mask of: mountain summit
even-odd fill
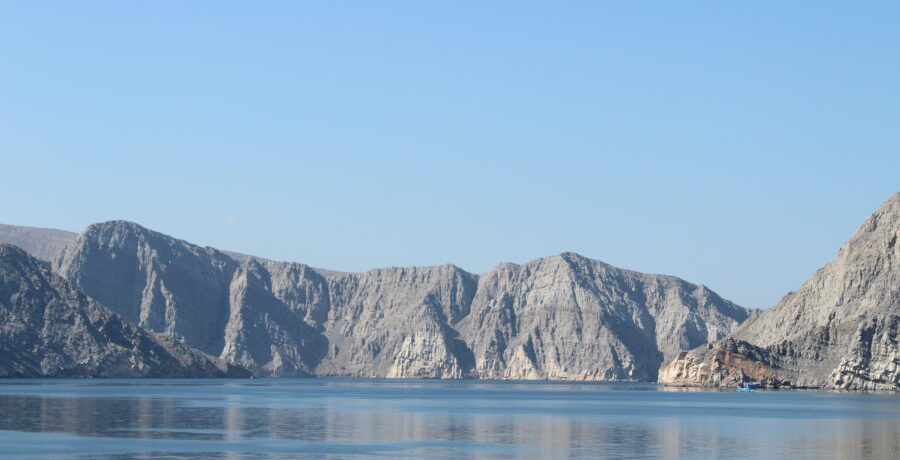
[[[17,247],[0,244],[0,377],[202,377],[243,376],[246,372],[172,341],[154,336],[132,324],[70,287],[64,279],[50,272],[46,265]]]
[[[660,381],[666,384],[712,386],[749,382],[772,386],[790,386],[853,389],[900,389],[900,350],[897,343],[900,323],[900,193],[896,193],[882,204],[859,228],[853,236],[838,252],[834,259],[820,269],[797,291],[788,294],[775,306],[743,324],[724,340],[683,353],[665,364],[660,371]]]

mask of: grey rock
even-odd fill
[[[54,229],[19,226],[0,224],[0,244],[10,244],[21,248],[33,256],[43,261],[49,262],[61,250],[77,238],[77,233]]]
[[[771,374],[779,383],[802,387],[853,389],[900,389],[900,353],[897,346],[900,307],[900,193],[896,193],[879,207],[862,225],[855,234],[838,252],[834,259],[815,273],[798,291],[788,294],[775,306],[740,326],[728,337],[764,350],[776,359],[763,363],[771,368]],[[701,348],[687,353],[664,365],[660,373],[662,383],[681,385],[706,385],[717,382],[732,382],[743,379],[753,383],[755,378],[742,376],[740,370],[717,362],[713,355]],[[703,377],[714,366],[720,375],[710,379]],[[691,369],[701,365],[708,370]]]
[[[242,263],[233,274],[229,289],[229,314],[224,333],[223,349],[218,353],[225,359],[239,363],[258,375],[273,376],[311,376],[326,348],[326,344],[320,326],[328,310],[328,291],[326,281],[306,265],[255,260],[251,258]],[[206,308],[215,309],[217,304],[209,304]]]
[[[471,353],[454,326],[467,315],[477,287],[477,277],[450,264],[432,267],[392,268],[371,270],[365,273],[335,276],[328,279],[330,309],[323,325],[329,348],[316,373],[322,375],[362,377],[415,378],[461,378],[466,376],[473,363]]]
[[[72,289],[64,279],[52,273],[46,265],[19,248],[0,244],[0,377],[216,377],[249,375],[246,371],[230,365],[166,338],[157,337],[144,331],[103,307],[92,299]]]
[[[475,374],[483,378],[591,380],[655,380],[659,364],[684,348],[689,348],[723,337],[749,316],[749,311],[721,298],[705,286],[691,284],[675,277],[647,274],[621,269],[569,252],[520,265],[503,264],[481,276],[478,291],[469,315],[459,328],[471,346],[476,359]]]
[[[121,221],[92,225],[54,260],[54,269],[78,288],[140,326],[241,365],[262,376],[303,376],[616,380],[653,380],[663,359],[687,348],[721,338],[751,315],[749,311],[719,297],[709,289],[673,277],[622,270],[569,252],[520,265],[502,264],[479,277],[451,265],[377,269],[362,273],[341,273],[203,248]]]
[[[229,288],[238,264],[234,259],[217,250],[195,246],[125,221],[115,221],[89,226],[73,243],[58,254],[53,263],[54,271],[70,281],[75,287],[144,329],[163,334],[210,354],[218,355],[224,345],[224,330],[229,318]]]

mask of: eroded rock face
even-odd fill
[[[709,289],[672,277],[622,270],[569,252],[519,265],[501,264],[480,277],[451,265],[377,269],[362,273],[329,272],[294,263],[276,262],[199,247],[122,221],[92,225],[54,260],[54,268],[78,288],[146,328],[248,368],[260,376],[303,376],[616,380],[654,380],[661,361],[680,350],[721,338],[749,316],[748,311],[721,298]]]
[[[834,259],[815,273],[798,291],[787,295],[774,307],[741,325],[729,337],[765,350],[768,354],[777,358],[773,372],[796,386],[851,389],[900,389],[900,381],[897,331],[900,312],[900,194],[898,192],[879,207],[840,250]],[[712,367],[711,356],[701,348],[690,352],[664,365],[660,373],[662,383],[685,385],[706,385],[710,382],[685,376],[685,372],[679,370],[701,365]],[[725,367],[719,379],[735,374]],[[705,375],[697,370],[696,375]]]
[[[75,241],[56,256],[53,262],[54,271],[70,281],[75,287],[131,321],[148,330],[164,334],[209,354],[218,355],[224,344],[224,329],[229,317],[229,286],[238,264],[231,257],[211,248],[201,248],[125,221],[115,221],[90,226]]]
[[[450,264],[432,267],[390,268],[373,270],[359,274],[340,274],[329,277],[328,283],[331,306],[323,328],[329,344],[328,351],[316,372],[321,375],[365,377],[420,378],[462,378],[472,369],[472,354],[454,326],[468,314],[477,286],[477,277]]]
[[[776,388],[792,386],[791,375],[785,371],[778,356],[764,349],[745,342],[728,338],[723,340],[714,342],[690,351],[682,351],[660,370],[659,381],[672,385],[715,387],[734,387],[740,384],[752,382],[757,385]]]
[[[15,246],[0,245],[0,377],[200,377],[247,376],[247,372],[167,339],[160,339],[144,331],[70,287],[64,279],[52,273],[46,265]]]
[[[842,357],[839,365],[830,376],[831,385],[836,388],[845,389],[864,389],[871,390],[900,388],[898,377],[900,373],[900,348],[898,342],[900,323],[900,315],[874,315],[861,322],[852,339],[848,352]]]
[[[655,380],[659,362],[685,348],[689,348],[723,337],[748,316],[748,311],[723,299],[705,287],[691,284],[674,277],[645,274],[621,269],[571,253],[565,253],[520,265],[503,264],[482,275],[470,314],[460,325],[460,331],[470,345],[476,360],[473,374],[483,378],[595,380]]]
[[[229,318],[224,333],[223,348],[220,352],[221,358],[239,363],[258,375],[300,377],[311,376],[327,347],[320,325],[328,311],[328,289],[324,278],[305,265],[267,262],[247,258],[234,273],[228,291]]]

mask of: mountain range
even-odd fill
[[[750,316],[752,312],[722,298],[708,288],[673,277],[624,270],[568,252],[519,265],[505,263],[477,276],[452,265],[377,269],[357,274],[316,269],[300,263],[279,262],[202,247],[121,220],[91,225],[79,235],[72,237],[51,259],[52,270],[73,288],[142,330],[244,368],[258,376],[326,376],[359,377],[612,380],[655,380],[661,362],[681,351],[721,338]],[[26,249],[47,247],[35,229],[21,228],[16,238]]]
[[[723,337],[751,314],[707,289],[673,277],[645,274],[619,269],[569,252],[520,265],[502,264],[478,276],[452,265],[377,269],[358,274],[319,270],[303,264],[271,261],[249,257],[241,260],[216,249],[197,246],[127,222],[117,221],[91,225],[53,259],[53,269],[81,291],[141,327],[245,367],[260,376],[303,376],[616,380],[654,380],[661,362],[679,351]]]
[[[704,286],[673,277],[626,270],[570,252],[518,264],[504,263],[477,275],[452,265],[380,268],[361,273],[338,272],[203,247],[122,220],[89,225],[82,233],[0,225],[0,242],[14,244],[25,251],[4,245],[0,275],[5,282],[0,300],[4,323],[0,337],[7,351],[0,376],[144,376],[216,376],[244,374],[265,377],[451,378],[656,381],[672,385],[728,386],[743,382],[769,386],[899,389],[897,342],[900,308],[898,255],[900,251],[900,192],[886,201],[832,260],[798,291],[787,295],[777,306],[761,311],[741,308]],[[67,318],[83,317],[78,330],[96,340],[92,346],[80,350],[49,315],[38,321],[34,308],[51,304]],[[127,341],[98,334],[111,328],[129,331]]]

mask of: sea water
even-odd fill
[[[664,388],[654,384],[489,382],[485,381],[287,379],[226,380],[143,379],[139,380],[0,380],[0,459],[177,459],[404,458],[554,459],[565,458],[852,458],[900,458],[900,395],[806,391],[693,391]]]

